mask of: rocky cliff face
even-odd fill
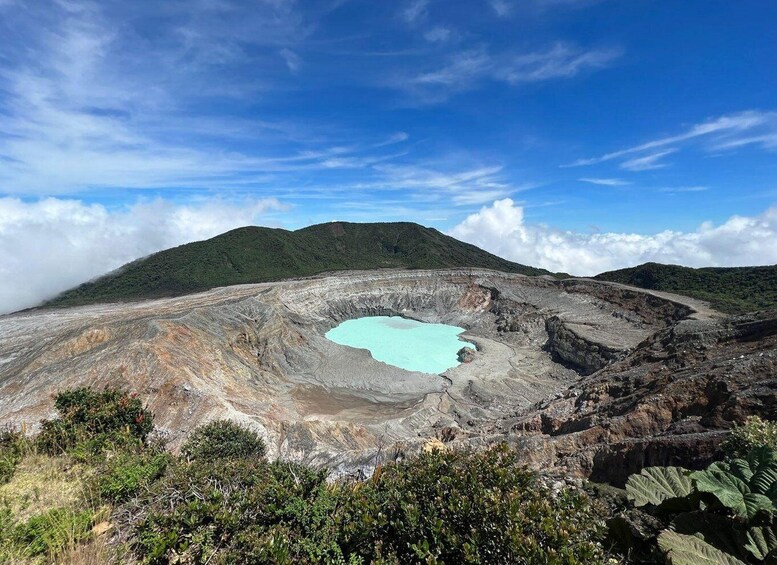
[[[591,374],[628,353],[628,350],[618,346],[619,344],[611,345],[605,340],[597,340],[580,334],[587,329],[591,329],[587,325],[571,322],[566,322],[558,316],[553,316],[545,321],[546,329],[549,338],[546,347],[551,352],[560,360],[576,368],[583,374]]]
[[[537,466],[559,466],[568,472],[622,485],[630,474],[650,465],[680,465],[700,469],[718,455],[717,448],[726,430],[753,413],[769,419],[777,419],[777,310],[721,320],[684,320],[654,334],[624,358],[579,381],[557,398],[541,402],[504,423],[519,450]]]
[[[521,449],[526,461],[604,478],[617,461],[632,461],[642,451],[646,458],[669,458],[682,444],[666,440],[666,433],[681,431],[686,442],[697,433],[712,450],[715,442],[704,438],[772,398],[749,377],[730,378],[735,367],[748,375],[753,371],[735,359],[727,370],[714,352],[741,343],[738,322],[724,331],[719,326],[699,302],[606,283],[504,274],[486,270],[353,272],[302,280],[225,288],[175,299],[41,311],[0,317],[0,424],[26,422],[31,425],[52,413],[51,395],[65,387],[119,385],[140,392],[156,415],[157,423],[175,447],[194,426],[215,418],[231,418],[258,429],[267,439],[271,455],[326,465],[343,472],[369,466],[392,453],[417,449],[431,438],[466,446],[507,439]],[[439,376],[404,371],[375,361],[368,352],[333,344],[323,334],[343,320],[368,315],[401,315],[424,321],[450,323],[467,328],[463,338],[476,344],[479,352],[469,361]],[[773,348],[770,322],[764,318],[760,337],[751,343]],[[702,406],[723,406],[711,420],[700,406],[701,390],[709,400]],[[737,403],[733,397],[762,399]]]

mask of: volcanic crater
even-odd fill
[[[141,393],[155,414],[158,427],[175,448],[195,426],[216,418],[230,418],[257,429],[267,440],[270,455],[326,466],[341,474],[367,470],[384,458],[419,449],[431,439],[473,446],[501,437],[510,418],[560,397],[587,376],[621,361],[652,336],[684,319],[710,320],[714,313],[692,299],[590,280],[535,277],[484,270],[458,269],[349,272],[289,281],[227,287],[183,297],[20,313],[0,318],[0,422],[26,422],[32,429],[41,418],[52,416],[52,395],[65,387],[117,385]],[[460,337],[478,346],[473,359],[439,375],[410,372],[373,360],[368,351],[337,345],[323,335],[343,320],[376,315],[402,316],[421,321],[455,325],[467,329]]]

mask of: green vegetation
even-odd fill
[[[59,417],[41,422],[41,432],[34,438],[29,438],[19,431],[8,429],[0,437],[0,563],[76,562],[85,556],[81,553],[87,546],[93,563],[106,563],[105,549],[95,543],[93,528],[109,514],[107,505],[130,497],[162,474],[170,456],[157,445],[148,443],[147,438],[153,427],[153,416],[136,396],[113,389],[100,391],[82,388],[59,393],[54,400]]]
[[[41,556],[46,555],[55,557],[61,554],[64,549],[74,544],[80,543],[88,537],[94,520],[94,513],[90,510],[77,510],[73,508],[54,508],[41,514],[33,516],[25,522],[13,525],[5,529],[5,542],[10,547],[17,548],[14,552],[18,558]]]
[[[194,431],[182,447],[181,452],[189,461],[207,461],[237,459],[261,459],[266,454],[266,447],[264,441],[255,433],[233,422],[226,420],[219,420],[202,426]]]
[[[630,477],[626,485],[627,496],[637,510],[626,511],[609,521],[611,533],[621,544],[632,562],[655,562],[663,558],[672,565],[695,565],[701,563],[726,565],[777,564],[777,525],[774,521],[777,510],[777,451],[766,445],[755,445],[744,458],[731,457],[723,462],[714,463],[704,470],[694,472],[678,467],[652,467]],[[740,430],[736,433],[756,442],[756,436]],[[756,423],[748,422],[744,429],[755,429]]]
[[[439,450],[379,466],[369,480],[332,479],[327,472],[288,462],[267,462],[264,442],[255,432],[221,420],[198,429],[184,445],[180,458],[166,452],[152,438],[152,417],[133,396],[114,390],[99,392],[79,388],[56,396],[59,417],[48,421],[37,440],[15,435],[13,441],[25,444],[5,486],[0,487],[0,563],[241,563],[325,563],[342,564],[457,563],[596,564],[612,563],[603,543],[606,533],[604,508],[579,489],[551,489],[535,474],[520,467],[513,452],[503,445],[476,453]]]
[[[127,395],[117,389],[108,389],[99,393],[87,388],[80,388],[58,394],[55,400],[55,406],[60,416],[54,420],[45,420],[41,422],[41,431],[36,440],[36,446],[45,453],[55,454],[75,451],[83,456],[98,454],[107,447],[115,446],[120,443],[144,443],[148,435],[153,428],[152,415],[143,406],[137,395]]]
[[[724,444],[724,451],[730,454],[734,457],[743,457],[756,447],[765,446],[777,451],[777,422],[766,421],[757,416],[750,416],[743,425],[735,426]]]
[[[50,306],[67,306],[99,302],[122,301],[186,294],[221,286],[279,280],[341,270],[358,269],[403,268],[415,269],[432,268],[479,267],[530,275],[551,274],[547,271],[510,262],[443,234],[436,230],[411,223],[330,223],[313,226],[295,231],[256,227],[239,228],[206,241],[188,244],[160,252],[126,265],[117,271],[65,292],[45,305]]]
[[[676,565],[774,565],[777,561],[777,453],[774,449],[776,424],[752,418],[734,430],[725,445],[729,458],[696,472],[678,467],[650,467],[629,478],[621,504],[611,496],[623,491],[600,485],[593,496],[578,488],[551,487],[547,479],[522,467],[505,444],[476,452],[446,450],[443,443],[425,453],[378,466],[369,479],[332,478],[327,471],[284,461],[267,462],[265,443],[256,432],[227,421],[214,421],[196,430],[184,444],[180,457],[170,453],[153,437],[153,417],[135,396],[116,390],[77,389],[60,393],[55,400],[59,416],[43,423],[42,431],[35,439],[9,429],[0,438],[0,461],[8,460],[0,489],[0,563],[71,563],[77,565],[132,562],[154,564],[325,563],[347,565],[418,563],[527,564],[559,565],[667,562]]]
[[[13,475],[16,467],[23,457],[26,450],[26,441],[24,435],[19,431],[10,428],[0,432],[0,485],[7,483]]]
[[[225,462],[217,459],[180,464],[136,502],[146,515],[135,525],[135,552],[153,563],[166,563],[170,555],[179,555],[185,562],[202,563],[214,556],[215,563],[602,563],[605,555],[600,543],[605,533],[602,518],[585,494],[565,491],[556,496],[536,482],[536,476],[518,467],[513,454],[504,446],[478,453],[434,452],[379,468],[368,482],[345,480],[327,483],[327,473],[295,464],[246,459]]]
[[[736,314],[757,310],[777,307],[777,266],[729,268],[705,268],[695,269],[681,266],[647,263],[637,267],[607,272],[597,275],[595,279],[621,283],[647,289],[671,292],[689,296],[710,302],[713,308],[725,313]]]
[[[125,449],[102,463],[99,474],[93,478],[95,489],[101,498],[108,503],[117,503],[122,502],[136,495],[143,489],[149,488],[151,484],[163,475],[171,461],[171,456],[163,450],[150,448],[142,449],[129,449]]]

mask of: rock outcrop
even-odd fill
[[[471,363],[474,359],[476,354],[475,352],[476,350],[470,347],[462,347],[457,353],[457,360],[461,363]]]
[[[772,420],[777,419],[777,310],[720,320],[684,320],[652,335],[627,356],[575,384],[557,398],[541,402],[503,423],[509,436],[521,452],[537,466],[559,467],[570,473],[622,485],[630,474],[650,465],[681,465],[694,468],[704,467],[719,455],[718,446],[727,429],[753,413]]]

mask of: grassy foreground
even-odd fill
[[[511,450],[501,446],[477,453],[435,451],[378,467],[368,480],[330,479],[327,472],[285,461],[267,462],[264,441],[253,432],[226,421],[216,421],[193,432],[178,456],[170,453],[153,439],[153,417],[134,396],[111,390],[98,392],[82,388],[57,395],[58,418],[43,422],[35,439],[10,429],[0,439],[0,563],[343,563],[514,563],[591,564],[606,563],[604,509],[580,490],[553,490],[519,466]]]
[[[771,563],[777,559],[777,524],[773,523],[777,498],[777,425],[755,419],[734,432],[727,448],[732,458],[695,473],[676,467],[647,469],[630,479],[625,490],[566,488],[522,468],[506,445],[477,452],[438,450],[379,466],[368,480],[331,479],[326,472],[290,462],[265,460],[265,444],[255,432],[221,420],[196,429],[176,456],[153,439],[153,418],[137,397],[114,390],[77,389],[56,396],[57,419],[43,422],[36,438],[10,429],[0,435],[0,563],[170,563],[183,564],[270,563],[403,564],[407,563],[562,564],[673,563],[677,565]]]

